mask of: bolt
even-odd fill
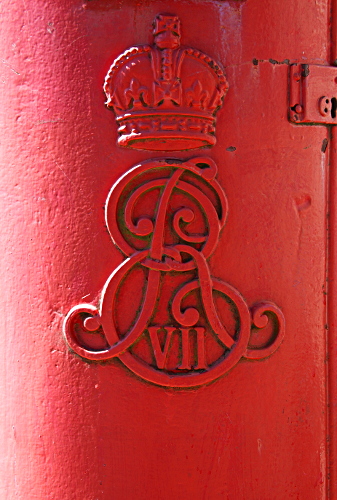
[[[299,114],[301,114],[303,111],[303,107],[301,105],[297,104],[295,107],[295,112]]]

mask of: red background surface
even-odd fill
[[[110,500],[177,499],[281,500],[291,498],[311,500],[325,498],[326,479],[325,296],[326,182],[328,152],[321,153],[322,141],[329,136],[327,128],[320,126],[298,127],[287,120],[288,62],[329,64],[329,13],[327,0],[222,2],[204,1],[67,1],[5,0],[2,5],[0,112],[4,127],[1,138],[1,293],[3,305],[0,358],[1,428],[0,494],[2,498]],[[225,67],[230,89],[217,119],[217,146],[204,152],[215,160],[219,168],[218,178],[229,199],[229,218],[210,263],[212,274],[238,288],[250,305],[266,298],[282,308],[286,319],[286,338],[277,353],[262,361],[242,361],[219,381],[194,390],[163,389],[137,378],[117,360],[104,365],[89,364],[69,353],[61,334],[62,320],[70,308],[82,300],[95,303],[108,275],[123,259],[106,232],[103,207],[111,185],[134,163],[160,154],[117,149],[115,115],[104,108],[103,79],[113,60],[129,46],[151,42],[151,23],[157,14],[168,11],[181,17],[183,43],[206,52]],[[189,152],[176,154],[187,159]]]

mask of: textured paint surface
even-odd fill
[[[3,316],[0,368],[0,458],[0,498],[109,500],[182,499],[325,499],[326,440],[325,387],[325,312],[326,154],[321,149],[329,131],[323,126],[300,127],[287,122],[288,62],[329,64],[328,0],[284,1],[250,0],[246,2],[160,1],[145,2],[101,0],[79,1],[6,0],[1,3],[0,113],[2,122],[0,200],[2,218],[0,267]],[[217,123],[217,143],[209,153],[219,167],[218,181],[226,191],[230,208],[228,222],[210,262],[211,274],[222,278],[241,291],[250,306],[260,300],[268,299],[280,305],[287,321],[287,337],[278,351],[263,361],[242,361],[218,382],[195,390],[164,389],[145,382],[128,371],[118,360],[101,365],[86,363],[69,352],[60,332],[65,313],[80,300],[95,303],[108,275],[124,258],[112,244],[105,227],[103,207],[111,185],[133,165],[159,153],[120,150],[116,145],[117,134],[113,114],[104,108],[103,81],[112,60],[129,46],[151,42],[150,22],[159,13],[168,10],[181,18],[185,43],[211,55],[225,67],[230,89]]]

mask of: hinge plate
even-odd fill
[[[289,113],[290,121],[299,124],[304,123],[337,125],[337,67],[306,64],[295,64],[290,66],[290,104]]]

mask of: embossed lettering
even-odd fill
[[[178,368],[182,370],[191,370],[192,368],[198,370],[207,369],[205,358],[205,328],[201,327],[194,327],[193,329],[183,328],[181,330],[182,361]],[[193,367],[191,362],[190,341],[190,336],[193,331],[197,332],[196,333],[196,346],[197,364]]]
[[[160,369],[164,369],[167,358],[168,353],[171,340],[172,334],[176,329],[175,327],[168,327],[166,326],[161,328],[153,327],[148,327],[150,337],[157,366]],[[165,330],[166,336],[163,349],[161,347],[159,339],[158,334],[161,330]]]
[[[165,369],[167,359],[170,347],[173,332],[175,331],[179,334],[181,341],[181,354],[182,358],[181,363],[176,367],[181,370],[189,370],[193,369],[200,370],[207,368],[205,358],[205,328],[201,327],[194,327],[193,329],[185,328],[178,329],[175,327],[166,326],[160,327],[151,326],[153,327],[148,327],[149,334],[153,351],[157,366],[160,369]],[[196,343],[195,341],[197,364],[192,367],[190,347],[190,338],[194,331],[196,332]],[[165,332],[165,339],[162,347],[159,338],[159,334],[161,331]]]
[[[143,161],[121,177],[113,187],[108,197],[106,208],[107,225],[114,242],[128,258],[114,270],[104,286],[99,311],[93,304],[81,304],[70,311],[65,320],[64,333],[70,348],[82,357],[98,361],[118,356],[126,366],[146,379],[158,384],[179,387],[191,387],[209,382],[232,368],[240,358],[261,359],[273,353],[281,343],[284,335],[284,316],[274,303],[266,302],[259,303],[250,311],[242,296],[231,285],[211,276],[208,261],[218,242],[220,231],[226,222],[227,204],[225,194],[216,179],[217,167],[212,159],[205,157],[197,157],[185,161],[168,159]],[[115,317],[121,307],[117,292],[126,284],[133,269],[143,269],[145,281],[140,305],[134,308],[134,319],[127,332],[120,333]],[[270,341],[258,347],[255,340],[253,347],[249,346],[252,324],[255,329],[264,328],[271,324]],[[223,305],[236,319],[234,329],[221,320],[213,292],[224,299]],[[105,337],[105,347],[100,350],[88,347],[80,333],[100,333]],[[158,327],[156,316],[160,305],[176,326]],[[171,297],[162,306],[162,290],[165,282],[170,283]],[[153,352],[148,353],[148,345],[143,334],[147,329]],[[216,343],[211,356],[206,351],[206,346]],[[145,199],[147,208],[143,216],[141,210]],[[156,367],[152,366],[149,356],[154,356]],[[176,290],[172,284],[179,277]],[[127,307],[132,311],[132,299]],[[207,345],[206,340],[206,327],[199,324],[207,324]],[[134,81],[132,92],[138,87]],[[196,220],[198,230],[193,229]]]
[[[207,368],[205,357],[205,330],[204,328],[196,327],[195,329],[197,333],[197,364],[195,368],[198,370],[205,369]]]
[[[189,332],[190,330],[186,328],[182,328],[181,331],[181,341],[182,355],[182,359],[181,363],[178,367],[179,369],[184,370],[190,370],[192,366],[191,367],[190,352],[190,339]]]
[[[218,242],[220,231],[226,222],[227,204],[225,194],[216,179],[217,167],[212,159],[205,157],[197,157],[185,161],[168,159],[152,160],[141,163],[122,176],[113,187],[108,197],[106,208],[107,225],[114,242],[128,257],[109,277],[103,290],[99,311],[93,304],[82,304],[73,308],[66,317],[64,331],[68,344],[80,356],[97,361],[118,357],[133,371],[155,383],[178,387],[190,387],[209,382],[232,368],[241,357],[260,359],[270,355],[279,347],[284,335],[284,318],[279,308],[273,303],[263,301],[250,311],[242,296],[231,285],[211,276],[208,261]],[[118,292],[128,280],[133,269],[143,269],[145,281],[141,302],[134,310],[134,320],[127,332],[120,333],[115,317],[121,307],[118,298]],[[157,326],[156,314],[162,302],[162,289],[165,282],[169,282],[172,295],[162,309],[178,326]],[[270,343],[249,347],[252,324],[255,330],[271,324]],[[101,332],[108,346],[99,350],[86,346],[80,332],[87,333]],[[221,320],[214,297],[214,292],[224,299],[223,304],[236,319],[234,329]],[[152,366],[142,335],[147,329],[157,367]],[[206,348],[212,342],[217,344],[212,352],[218,353],[218,358],[207,354]],[[145,199],[147,208],[145,214],[140,214]],[[179,276],[176,290],[171,284]],[[206,329],[199,324],[207,324],[207,343],[205,341]],[[127,304],[132,314],[132,301]],[[134,81],[132,92],[138,88]],[[192,226],[196,220],[198,231]]]

